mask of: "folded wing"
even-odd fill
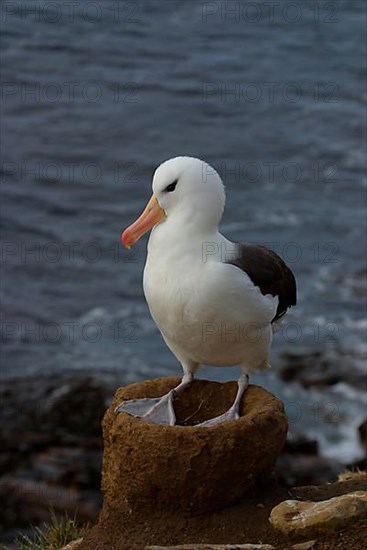
[[[238,243],[236,246],[236,252],[232,258],[226,261],[226,263],[236,266],[247,274],[255,286],[259,287],[262,294],[265,295],[269,294],[278,297],[279,302],[276,313],[271,322],[275,322],[284,315],[291,306],[296,305],[297,297],[296,281],[292,272],[281,258],[273,251],[264,246],[248,243]]]

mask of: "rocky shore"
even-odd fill
[[[82,523],[95,520],[101,505],[100,483],[102,456],[101,422],[113,389],[91,377],[67,375],[56,377],[48,377],[17,380],[3,383],[1,392],[2,418],[0,437],[2,451],[0,463],[0,499],[8,504],[0,510],[1,541],[10,543],[18,532],[29,532],[30,525],[41,525],[49,520],[51,508],[57,515],[66,513],[71,517],[77,516]]]
[[[102,442],[101,421],[116,389],[115,381],[108,382],[83,374],[67,373],[58,377],[47,377],[5,381],[2,386],[1,399],[3,410],[3,420],[1,430],[1,442],[2,452],[0,464],[1,477],[0,496],[6,504],[1,510],[1,540],[9,549],[18,531],[29,533],[30,525],[41,525],[49,519],[51,507],[57,515],[66,512],[72,517],[76,514],[81,523],[94,522],[98,515],[102,501],[100,490],[102,461]],[[290,434],[283,453],[277,463],[277,483],[286,496],[289,486],[317,484],[334,481],[346,465],[320,456],[317,443],[300,434]],[[366,444],[366,422],[360,426],[360,437]],[[260,500],[255,504],[261,504],[261,498],[253,495],[253,500]]]

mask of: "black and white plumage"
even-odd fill
[[[283,316],[284,316],[289,308],[296,304],[297,300],[296,282],[292,272],[281,258],[272,250],[262,245],[258,245],[250,243],[237,243],[235,257],[227,262],[236,266],[246,272],[254,285],[259,287],[263,295],[269,294],[278,298],[278,305],[277,310],[272,322],[276,322]]]
[[[157,168],[153,180],[153,195],[146,208],[137,221],[123,232],[122,241],[125,247],[132,246],[144,233],[153,228],[149,240],[143,283],[145,295],[152,315],[167,345],[181,363],[184,373],[181,384],[162,398],[127,401],[116,408],[147,420],[168,424],[175,424],[173,400],[193,379],[194,374],[201,364],[224,367],[238,365],[241,369],[238,393],[235,402],[229,411],[220,417],[206,422],[202,426],[211,426],[225,420],[238,418],[241,399],[248,385],[248,375],[252,372],[268,368],[268,357],[273,335],[273,323],[281,318],[290,306],[296,305],[296,283],[292,272],[276,253],[261,245],[234,243],[225,238],[218,230],[225,203],[224,186],[217,172],[201,160],[189,157],[179,157],[168,160]]]

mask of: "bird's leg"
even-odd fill
[[[146,421],[164,425],[175,425],[176,419],[173,404],[175,398],[186,388],[192,383],[194,376],[192,372],[188,372],[186,371],[179,385],[177,386],[161,397],[155,398],[150,398],[134,399],[123,402],[115,408],[115,413],[125,412],[131,415],[141,418]]]
[[[249,376],[243,372],[238,380],[238,388],[236,396],[234,401],[232,405],[228,411],[221,415],[212,419],[206,421],[197,425],[197,426],[202,427],[209,427],[214,426],[228,420],[234,420],[240,418],[240,406],[242,398],[248,387],[249,383]]]

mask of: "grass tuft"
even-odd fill
[[[34,540],[25,535],[21,535],[15,542],[19,550],[58,550],[64,546],[77,539],[83,537],[87,529],[86,525],[82,527],[78,524],[75,516],[72,520],[66,515],[58,518],[52,510],[51,512],[51,520],[50,524],[45,524],[44,529],[36,526],[34,530],[35,535]]]

